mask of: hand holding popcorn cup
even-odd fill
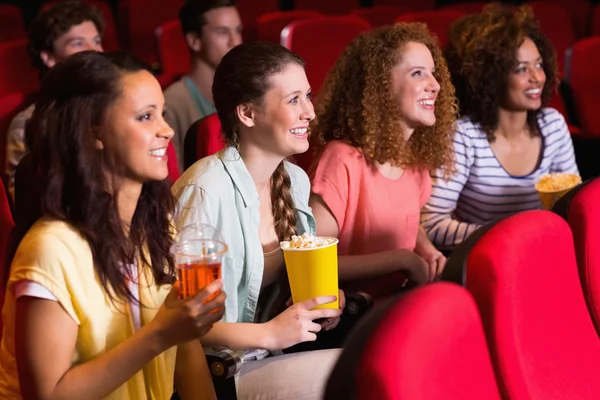
[[[535,186],[543,206],[547,210],[551,210],[556,201],[576,186],[582,182],[581,178],[578,174],[560,173],[552,173],[541,176]]]
[[[338,279],[338,273],[337,238],[321,237],[316,237],[305,233],[301,236],[293,236],[290,241],[285,241],[280,244],[284,257],[293,300],[294,304],[320,296],[338,296],[339,292]],[[339,299],[334,302],[314,307],[339,309]]]

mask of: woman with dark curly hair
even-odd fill
[[[422,212],[422,223],[432,241],[441,249],[450,249],[461,242],[480,226],[490,221],[521,211],[542,208],[534,186],[541,175],[554,172],[578,173],[570,134],[563,117],[557,110],[547,107],[558,82],[555,52],[549,40],[541,31],[530,9],[525,7],[512,11],[493,6],[480,14],[466,17],[453,24],[446,56],[456,87],[463,118],[458,121],[454,139],[456,175],[449,181],[438,179],[433,186],[432,196]],[[440,177],[440,171],[434,177]]]
[[[354,281],[349,284],[363,290],[369,286],[368,278],[373,278],[378,287],[377,294],[381,294],[381,276],[390,283],[389,274],[396,273],[403,280],[406,275],[417,283],[431,282],[441,273],[446,259],[431,243],[419,225],[419,211],[431,195],[430,169],[443,168],[450,174],[452,166],[452,134],[457,108],[448,69],[435,40],[424,24],[410,23],[380,28],[362,35],[349,44],[327,78],[319,98],[314,129],[316,146],[320,154],[314,174],[310,205],[317,220],[317,234],[339,237],[339,279]],[[392,284],[394,291],[398,289],[397,281]]]
[[[52,69],[44,80],[28,130],[28,136],[33,139],[32,160],[40,195],[39,219],[32,218],[29,229],[17,239],[19,244],[12,260],[3,313],[4,328],[0,350],[0,399],[69,399],[170,400],[175,386],[182,399],[214,399],[215,395],[202,347],[199,340],[224,313],[225,294],[221,294],[206,304],[205,300],[223,286],[219,279],[190,299],[180,300],[174,283],[174,262],[169,253],[172,237],[171,217],[174,201],[169,189],[166,149],[174,133],[163,119],[164,99],[159,83],[141,64],[126,54],[101,53],[86,51],[71,56]]]

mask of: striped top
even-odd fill
[[[504,169],[494,154],[485,134],[479,125],[471,122],[469,118],[464,117],[457,122],[454,144],[457,173],[448,181],[444,181],[442,171],[436,171],[432,176],[434,181],[431,198],[422,210],[421,222],[429,237],[438,248],[449,249],[459,244],[480,226],[486,223],[522,211],[542,208],[534,185],[543,174],[557,172],[578,173],[571,137],[563,116],[553,108],[546,108],[540,111],[538,119],[542,137],[542,151],[537,169],[525,176],[512,176]]]

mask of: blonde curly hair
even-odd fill
[[[389,163],[399,167],[432,170],[443,167],[448,177],[453,170],[453,150],[452,141],[458,110],[448,68],[435,38],[423,23],[401,23],[396,25],[378,28],[357,37],[346,48],[327,77],[319,95],[316,110],[316,120],[313,125],[312,143],[317,154],[321,153],[326,144],[333,140],[340,140],[361,149],[368,162]],[[440,86],[435,109],[436,123],[432,126],[417,127],[409,140],[405,142],[401,126],[402,116],[397,98],[392,91],[392,68],[401,60],[403,47],[410,42],[422,43],[429,48],[434,61],[436,78]]]

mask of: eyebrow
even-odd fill
[[[527,64],[530,62],[528,61],[517,61],[519,65],[520,64]],[[543,61],[543,59],[540,55],[540,57],[539,57],[534,61]]]
[[[137,112],[141,112],[149,108],[152,109],[156,110],[157,108],[157,106],[153,104],[149,104],[149,105],[144,106],[140,108]]]
[[[284,97],[288,97],[294,95],[302,94],[303,92],[301,90],[298,90],[291,92],[285,95],[284,96]],[[309,87],[307,91],[306,91],[307,93],[312,91],[312,88]]]

